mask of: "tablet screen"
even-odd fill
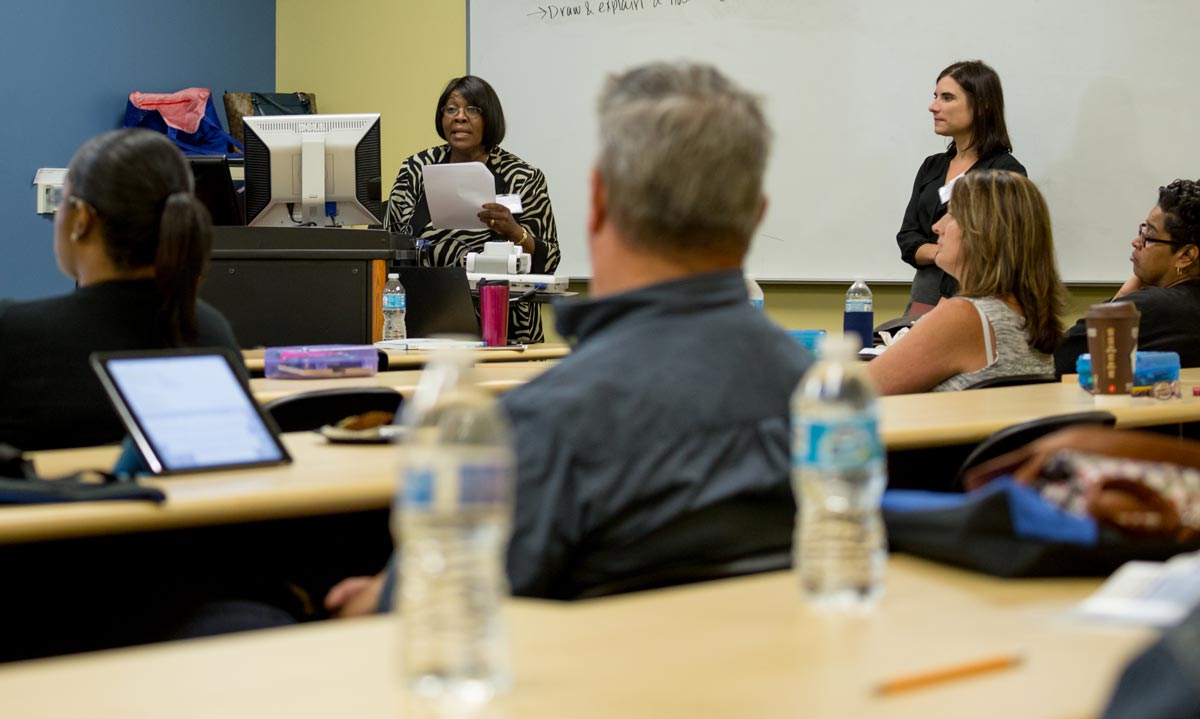
[[[287,454],[224,354],[181,354],[169,356],[98,356],[97,370],[150,468],[155,472],[192,470],[288,461]]]

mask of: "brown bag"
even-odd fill
[[[244,116],[291,114],[317,114],[315,94],[302,92],[286,93],[225,92],[223,97],[230,134],[244,144]]]
[[[1200,531],[1200,445],[1160,435],[1103,428],[1074,428],[1055,433],[974,469],[967,477],[967,486],[972,489],[1009,472],[1021,483],[1035,487],[1046,501],[1067,511],[1091,516],[1101,523],[1134,535],[1153,536],[1180,542],[1194,542]]]

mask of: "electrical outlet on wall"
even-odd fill
[[[62,187],[67,172],[67,168],[38,168],[32,183],[36,190],[37,214],[52,214],[56,211],[61,200]]]

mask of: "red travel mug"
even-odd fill
[[[482,333],[482,339],[487,346],[503,346],[507,344],[507,327],[509,312],[509,304],[510,288],[508,280],[498,279],[491,280],[481,280],[478,285],[479,289]]]

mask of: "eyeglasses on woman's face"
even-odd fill
[[[473,119],[481,118],[483,113],[482,109],[476,106],[467,106],[463,107],[449,104],[442,108],[443,115],[447,117],[454,117],[461,111],[465,112],[467,117]]]
[[[1152,245],[1156,243],[1178,247],[1189,243],[1179,241],[1147,236],[1148,230],[1152,230],[1148,223],[1144,222],[1139,225],[1135,243],[1139,246],[1144,248]]]

